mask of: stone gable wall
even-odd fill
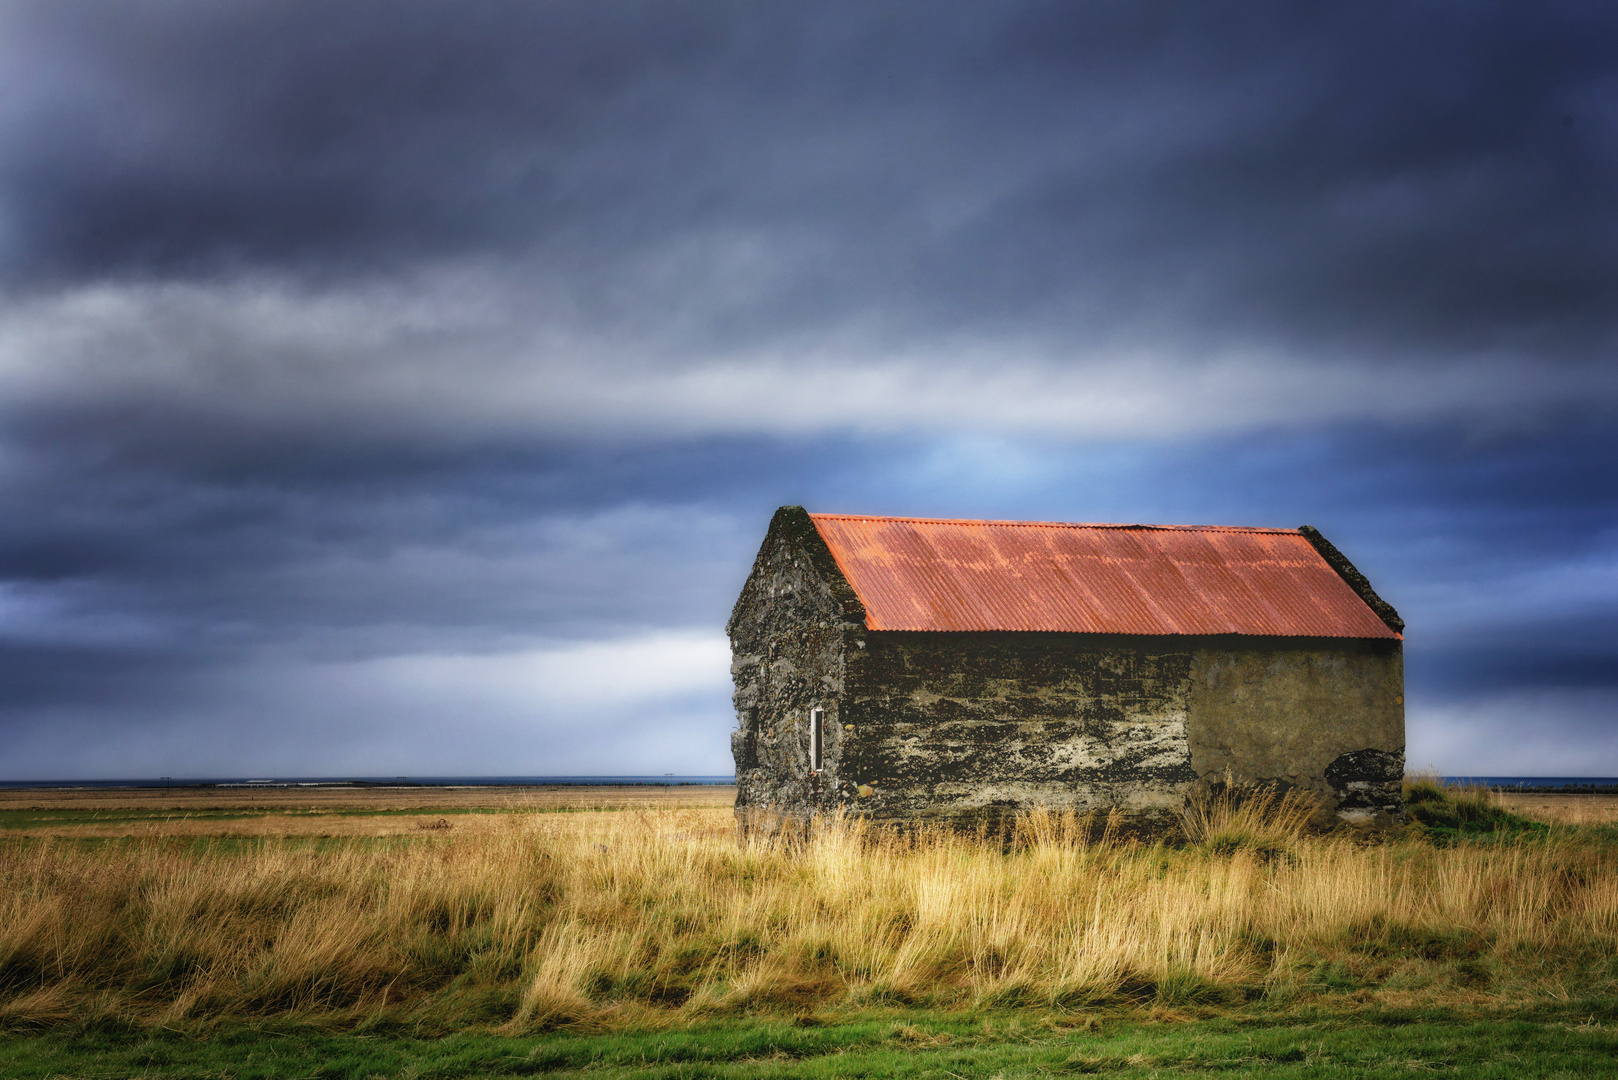
[[[791,529],[771,529],[728,625],[732,643],[734,695],[739,727],[731,734],[738,784],[737,813],[744,821],[761,813],[803,816],[833,808],[829,792],[837,786],[841,731],[838,720],[843,689],[845,636],[864,627],[847,621],[844,599],[826,584],[813,553]],[[812,708],[825,709],[822,773],[810,773],[808,718]]]

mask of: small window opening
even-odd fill
[[[812,772],[820,772],[823,768],[823,727],[824,709],[811,709],[809,717],[810,739],[810,763]]]

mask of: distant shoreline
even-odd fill
[[[735,783],[734,776],[665,774],[661,776],[401,777],[339,777],[266,779],[248,778],[148,778],[0,781],[0,789],[218,789],[237,790],[305,788],[425,788],[572,787],[614,787],[637,786],[662,787],[699,786],[729,786]]]
[[[0,790],[79,789],[104,790],[127,789],[214,789],[237,790],[314,788],[327,789],[413,788],[650,787],[729,786],[736,784],[733,775],[668,775],[600,776],[325,777],[259,778],[146,778],[0,781]],[[1618,777],[1550,777],[1442,776],[1445,785],[1485,787],[1526,794],[1585,794],[1618,795]]]

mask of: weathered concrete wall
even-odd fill
[[[1188,731],[1192,768],[1202,782],[1218,783],[1228,775],[1239,783],[1275,782],[1308,790],[1322,800],[1322,824],[1333,818],[1368,824],[1390,824],[1403,817],[1401,786],[1404,767],[1404,682],[1400,642],[1268,639],[1235,647],[1217,645],[1196,649],[1192,670]]]
[[[843,748],[836,802],[877,819],[928,820],[957,824],[996,823],[1006,815],[1038,805],[1079,811],[1123,809],[1136,825],[1148,826],[1176,819],[1187,788],[1194,781],[1186,725],[1192,656],[1186,651],[1132,649],[1113,639],[1068,634],[860,633],[846,657]]]

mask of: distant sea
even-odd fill
[[[411,786],[474,787],[551,785],[574,786],[630,785],[661,786],[721,786],[735,783],[733,775],[689,775],[664,774],[640,776],[471,776],[325,777],[264,777],[206,778],[180,777],[34,781],[0,781],[0,788],[74,788],[259,787],[334,787]]]
[[[1618,794],[1618,778],[1608,777],[1553,777],[1445,776],[1444,781],[1449,785],[1481,786],[1536,793],[1595,793]]]
[[[256,787],[418,787],[579,786],[630,785],[661,786],[721,786],[735,783],[734,775],[688,775],[664,774],[620,776],[471,776],[325,777],[143,778],[35,781],[0,781],[0,788],[124,788],[207,787],[239,788]],[[1474,785],[1536,793],[1583,792],[1618,794],[1618,777],[1447,776],[1442,779],[1450,785]]]

